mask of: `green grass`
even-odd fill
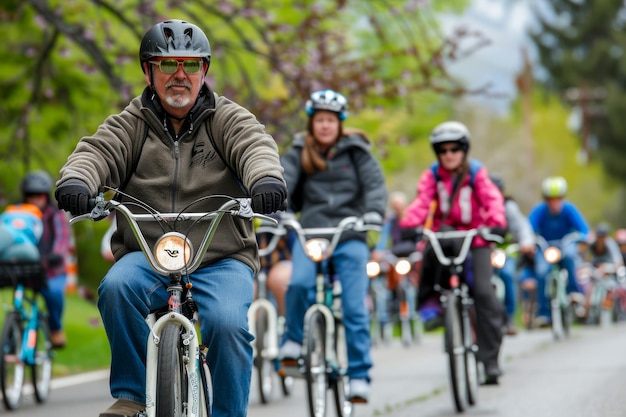
[[[76,294],[67,294],[63,321],[67,339],[67,344],[65,348],[56,350],[53,362],[53,375],[57,377],[96,370],[107,369],[110,363],[110,349],[97,307],[92,302],[88,301]],[[12,290],[3,288],[0,292],[0,301],[2,308],[0,315],[2,322],[6,313],[12,304]]]

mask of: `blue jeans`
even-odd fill
[[[514,318],[516,307],[516,281],[515,276],[517,260],[512,257],[507,257],[504,266],[500,269],[494,269],[503,282],[505,291],[504,298],[504,302],[507,314],[510,320]]]
[[[369,281],[366,271],[366,266],[370,253],[369,249],[365,242],[357,240],[349,240],[338,245],[332,256],[336,274],[338,275],[342,284],[342,299],[343,319],[346,335],[348,359],[348,377],[356,379],[369,379],[369,370],[372,366],[370,351],[371,345],[368,313],[366,303]],[[292,248],[292,261],[294,266],[290,283],[286,295],[286,329],[285,338],[299,343],[303,342],[303,328],[304,316],[308,307],[314,302],[315,279],[317,272],[316,264],[305,255],[298,240]]]
[[[248,331],[247,311],[253,296],[253,271],[246,265],[234,259],[225,259],[198,270],[191,275],[192,293],[199,310],[201,341],[208,346],[207,361],[213,377],[213,417],[231,416],[244,417],[247,413],[252,366],[252,349],[250,343],[253,338]],[[154,272],[148,265],[142,252],[132,252],[123,257],[113,265],[100,284],[98,291],[98,306],[110,344],[112,360],[111,365],[110,388],[113,398],[126,399],[145,404],[146,369],[145,364],[149,329],[144,319],[150,312],[167,304],[168,296],[166,289],[169,279]]]
[[[377,317],[380,324],[386,324],[390,322],[389,305],[391,297],[390,291],[388,290],[386,281],[384,277],[379,277],[370,280],[371,289],[374,297],[375,311],[371,312]]]
[[[552,267],[545,259],[541,249],[535,253],[535,274],[537,279],[538,301],[538,311],[537,315],[549,318],[551,317],[550,301],[546,293],[546,287],[547,279]],[[561,248],[562,253],[562,257],[559,264],[563,268],[567,270],[568,274],[567,293],[578,292],[582,292],[576,280],[576,267],[579,260],[577,243],[571,243],[566,246]]]
[[[64,309],[65,289],[67,280],[67,276],[64,274],[63,274],[47,279],[48,287],[40,292],[41,293],[46,303],[48,314],[48,321],[49,327],[52,332],[62,330],[62,317]]]

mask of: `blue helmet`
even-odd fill
[[[347,99],[341,94],[329,89],[312,92],[310,99],[306,101],[305,110],[308,116],[312,116],[317,110],[324,110],[338,113],[338,117],[342,121],[346,119],[348,115],[347,103]]]

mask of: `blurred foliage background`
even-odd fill
[[[451,65],[461,66],[478,51],[489,51],[492,40],[478,27],[461,26],[443,31],[441,16],[460,15],[471,4],[471,0],[315,0],[198,0],[190,3],[177,0],[4,0],[0,6],[0,21],[5,35],[0,57],[0,207],[19,198],[17,186],[24,172],[42,168],[54,177],[80,138],[93,132],[108,114],[118,112],[146,86],[138,62],[138,47],[144,32],[156,22],[169,18],[187,19],[204,29],[212,45],[213,56],[206,82],[216,91],[249,108],[275,138],[282,151],[295,132],[305,127],[303,104],[312,90],[332,87],[349,97],[351,114],[347,124],[367,131],[384,169],[390,190],[401,190],[413,197],[418,176],[434,159],[428,143],[428,134],[437,123],[454,118],[467,124],[472,132],[472,154],[505,179],[508,190],[527,212],[539,199],[539,182],[547,175],[565,175],[570,185],[569,198],[578,204],[591,225],[605,219],[615,227],[625,226],[623,180],[626,170],[620,159],[626,148],[623,142],[624,72],[623,2],[612,0],[578,1],[532,1],[538,23],[530,34],[530,47],[537,48],[539,59],[515,73],[518,91],[507,110],[496,112],[476,104],[472,97],[488,98],[498,93],[490,83],[470,88],[448,71]],[[99,244],[108,223],[80,222],[74,227],[78,249],[80,282],[93,291],[108,266],[100,257]],[[578,113],[578,128],[573,131],[567,122]],[[593,97],[582,101],[581,94]]]

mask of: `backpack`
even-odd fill
[[[474,187],[475,176],[479,169],[484,165],[479,161],[474,159],[470,159],[469,163],[470,183],[469,183],[472,188]],[[438,183],[440,179],[438,173],[439,162],[435,161],[430,168],[436,181]]]
[[[473,189],[476,174],[482,166],[480,162],[474,159],[470,159],[469,163],[469,167],[470,179],[469,184]],[[435,161],[430,168],[436,181],[439,182],[440,180],[438,173],[439,162]],[[460,181],[454,183],[453,188],[453,193],[449,197],[449,202],[452,206],[452,202],[460,189]],[[441,222],[444,223],[448,216],[449,212],[445,212]],[[434,214],[437,205],[431,206],[430,215]]]

